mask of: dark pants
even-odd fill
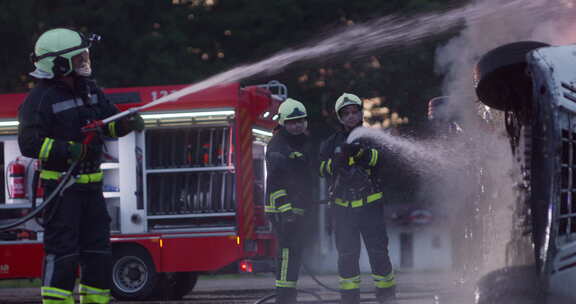
[[[334,205],[334,212],[335,236],[336,246],[339,254],[338,261],[338,269],[341,280],[350,280],[350,282],[344,289],[341,284],[341,289],[343,296],[353,293],[352,298],[359,296],[359,278],[360,272],[359,261],[361,249],[361,244],[360,235],[363,238],[367,251],[373,275],[383,277],[392,275],[392,267],[389,256],[388,247],[388,238],[383,213],[383,202],[378,200],[356,208]]]
[[[81,266],[81,283],[88,286],[106,290],[110,288],[112,258],[110,242],[110,217],[107,211],[105,201],[103,197],[100,183],[88,185],[82,185],[76,184],[68,188],[51,202],[44,214],[45,223],[44,240],[45,258],[43,270],[43,287],[53,287],[70,291],[74,289],[77,267]],[[45,199],[54,189],[54,185],[47,185]]]
[[[291,303],[296,303],[296,286],[302,261],[303,250],[307,235],[306,226],[308,223],[305,216],[299,216],[295,222],[283,225],[277,221],[273,221],[278,241],[278,250],[276,264],[276,303],[288,304]]]

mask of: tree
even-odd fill
[[[92,48],[95,74],[102,86],[111,87],[192,83],[243,63],[255,62],[282,50],[300,47],[306,42],[354,24],[365,22],[377,17],[393,14],[408,16],[461,3],[463,1],[421,0],[400,0],[388,1],[370,0],[358,1],[336,0],[172,0],[133,1],[59,0],[46,1],[25,0],[21,1],[4,1],[0,3],[0,19],[5,26],[0,27],[0,37],[9,42],[0,52],[0,66],[3,72],[0,76],[0,92],[23,92],[33,85],[27,74],[33,68],[25,55],[32,51],[34,41],[45,30],[59,26],[64,26],[97,33],[103,37],[102,43]],[[426,100],[439,94],[440,77],[433,72],[434,52],[437,44],[450,36],[446,34],[407,48],[375,50],[363,57],[320,58],[295,64],[278,73],[245,79],[244,83],[250,84],[276,78],[288,84],[290,95],[299,98],[311,109],[313,126],[325,131],[327,125],[337,125],[331,109],[336,98],[344,91],[353,92],[365,98],[379,98],[384,106],[408,119],[411,125],[416,126],[423,120]]]
[[[34,84],[27,75],[33,68],[27,58],[37,37],[47,29],[63,26],[100,34],[103,38],[102,42],[91,49],[95,74],[101,85],[108,87],[117,87],[193,83],[238,65],[257,61],[289,48],[298,48],[306,43],[347,27],[391,14],[406,16],[461,4],[465,0],[366,0],[360,1],[338,0],[153,0],[147,1],[109,0],[23,0],[0,2],[0,33],[4,46],[0,51],[0,93],[24,92]],[[289,95],[305,102],[310,114],[310,126],[317,139],[324,137],[337,125],[333,111],[334,100],[343,92],[352,92],[364,98],[381,101],[368,110],[385,115],[379,118],[373,117],[371,123],[410,122],[404,129],[416,130],[425,118],[426,101],[440,93],[440,78],[433,70],[435,49],[438,43],[449,38],[451,33],[445,33],[409,47],[375,50],[359,57],[346,54],[340,57],[320,58],[297,63],[273,74],[265,74],[242,80],[246,84],[261,83],[275,78],[288,85]]]

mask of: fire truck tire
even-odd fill
[[[120,248],[113,251],[112,287],[111,292],[114,298],[118,300],[124,301],[145,300],[154,297],[156,292],[160,286],[161,275],[156,272],[154,264],[151,258],[145,249],[136,246]]]
[[[480,59],[475,68],[474,75],[476,86],[476,93],[481,102],[492,108],[503,111],[522,108],[523,103],[528,101],[532,93],[532,82],[530,76],[526,73],[527,59],[526,57],[528,53],[538,48],[549,46],[549,45],[541,42],[531,41],[522,41],[503,45],[492,50],[484,54]]]
[[[475,299],[475,304],[499,304],[522,303],[543,303],[539,301],[545,296],[540,285],[537,275],[536,269],[534,265],[523,265],[503,268],[492,272],[486,275],[479,280],[476,286]]]
[[[165,300],[179,300],[181,299],[192,291],[196,284],[198,276],[198,274],[194,272],[176,272],[172,273],[167,273],[163,276],[162,289],[161,287],[162,293],[158,297]]]

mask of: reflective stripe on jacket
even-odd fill
[[[265,209],[266,213],[274,213],[281,214],[289,211],[302,214],[308,209],[313,198],[314,176],[313,167],[313,157],[307,137],[294,137],[288,134],[284,129],[280,129],[273,137],[269,143],[266,154],[266,160],[268,171],[267,182],[267,197]]]
[[[69,150],[70,142],[82,142],[85,136],[81,128],[90,122],[104,119],[119,112],[117,108],[111,103],[93,81],[89,80],[78,82],[83,88],[74,89],[60,80],[42,80],[29,94],[19,109],[18,118],[19,122],[18,131],[18,141],[21,152],[25,156],[42,160],[43,169],[61,172],[66,172],[70,165],[68,161],[70,154]],[[91,173],[99,171],[99,161],[89,160],[78,165],[82,173]],[[113,124],[112,130],[109,124],[101,129],[104,136],[114,137],[119,134]],[[103,138],[95,138],[91,144],[96,145],[103,145]]]

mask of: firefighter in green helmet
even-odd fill
[[[323,142],[320,148],[320,176],[326,178],[329,186],[335,232],[335,241],[338,252],[338,269],[340,280],[341,303],[346,304],[360,303],[360,274],[359,261],[361,249],[361,236],[364,241],[369,258],[378,301],[383,303],[395,297],[395,279],[388,252],[388,241],[383,212],[383,194],[381,188],[381,175],[383,168],[383,152],[372,143],[364,140],[347,144],[348,137],[351,131],[361,126],[363,121],[362,102],[358,96],[348,93],[344,93],[336,100],[335,111],[338,119],[342,125],[343,130],[332,135]]]
[[[272,223],[278,239],[278,251],[276,269],[276,303],[286,304],[296,303],[296,285],[302,260],[302,254],[305,238],[313,195],[311,186],[314,182],[312,170],[313,155],[307,130],[307,114],[306,109],[302,103],[289,97],[280,106],[278,111],[280,127],[270,141],[266,153],[266,161],[268,170],[267,183],[267,199],[265,210]]]
[[[89,49],[96,36],[87,37],[79,32],[64,27],[45,31],[38,39],[31,57],[36,69],[29,74],[39,81],[19,109],[18,143],[23,156],[40,159],[41,163],[40,177],[45,189],[45,199],[54,191],[63,175],[73,163],[77,163],[73,176],[73,183],[64,189],[46,208],[44,215],[44,246],[45,254],[41,292],[43,304],[74,304],[73,293],[77,270],[80,264],[80,304],[107,304],[110,300],[110,290],[112,257],[110,242],[110,219],[102,193],[102,182],[103,174],[100,167],[104,144],[104,137],[115,138],[125,135],[134,130],[141,131],[144,127],[144,121],[137,115],[106,124],[95,138],[88,142],[81,128],[91,122],[103,119],[117,113],[118,109],[109,101],[91,77],[92,72]]]

